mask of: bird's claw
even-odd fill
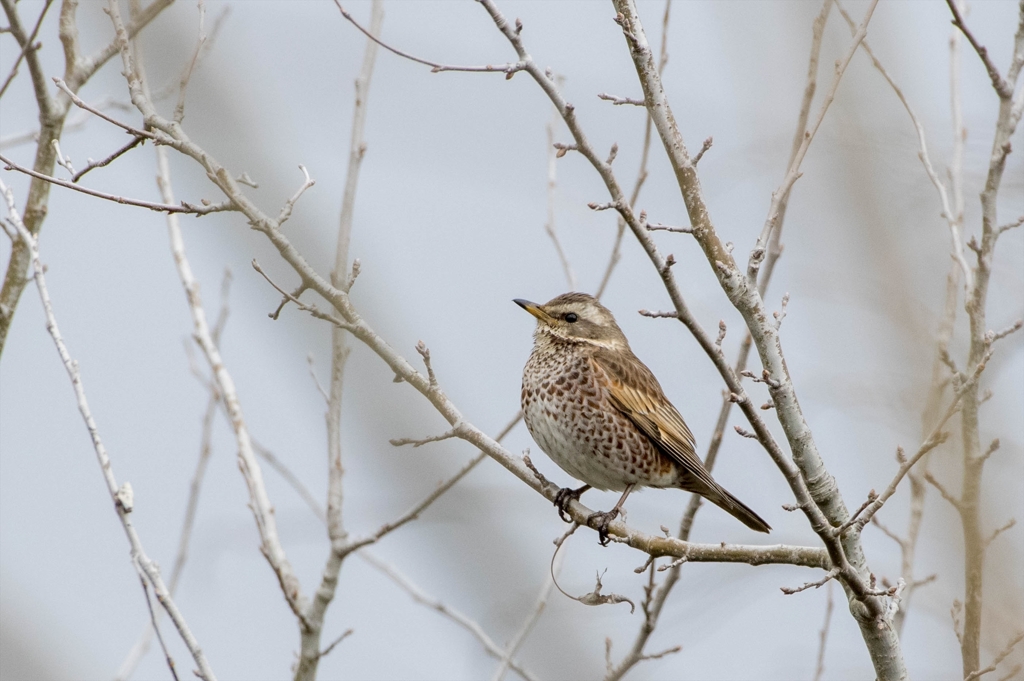
[[[554,504],[558,510],[559,517],[566,523],[571,523],[572,519],[568,514],[569,506],[573,500],[578,501],[583,492],[587,491],[590,487],[589,484],[577,489],[567,488],[560,488],[553,501]]]
[[[619,509],[613,509],[612,511],[606,512],[596,512],[587,517],[587,525],[597,530],[599,535],[599,542],[602,546],[606,546],[610,543],[609,534],[610,524],[619,516]]]

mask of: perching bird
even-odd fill
[[[587,522],[598,529],[602,545],[607,543],[608,528],[634,487],[678,488],[701,495],[756,531],[768,533],[771,528],[765,521],[716,482],[696,454],[694,438],[678,411],[668,400],[654,375],[634,354],[610,311],[593,297],[583,293],[565,293],[542,305],[519,299],[513,301],[537,318],[534,348],[524,369],[521,398],[524,420],[534,440],[563,471],[587,484],[577,490],[562,488],[555,501],[563,518],[569,502],[591,488],[624,492],[612,511],[594,513]]]

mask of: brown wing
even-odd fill
[[[660,385],[649,369],[630,352],[614,352],[599,348],[591,357],[596,369],[608,378],[608,395],[613,404],[624,414],[663,452],[699,480],[713,489],[719,488],[696,454],[694,437],[676,408],[669,402]]]

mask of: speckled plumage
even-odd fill
[[[538,445],[568,474],[597,489],[629,492],[632,486],[682,489],[700,494],[757,531],[767,532],[771,527],[714,481],[695,452],[695,440],[679,413],[667,399],[653,374],[633,353],[610,312],[588,294],[567,293],[542,306],[519,300],[515,301],[538,319],[534,348],[524,369],[521,398],[525,423]],[[614,518],[626,494],[610,515]]]

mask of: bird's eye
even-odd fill
[[[564,318],[566,322],[570,323],[574,323],[578,321],[578,314],[570,312],[566,314]]]

